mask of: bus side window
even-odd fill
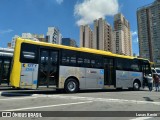
[[[116,69],[119,70],[123,70],[123,68],[122,63],[120,59],[115,60],[117,61],[116,64]]]
[[[140,66],[139,68],[138,62],[133,61],[131,65],[131,69],[132,71],[136,71],[139,72],[140,70]]]
[[[94,59],[91,59],[91,68],[95,68],[94,67],[96,63]]]
[[[77,61],[78,66],[81,67],[83,66],[83,58],[78,58]]]
[[[83,53],[79,52],[77,52],[77,66],[79,67],[83,67],[84,65],[84,58]]]
[[[85,57],[84,62],[85,67],[90,67],[90,59],[86,58]]]
[[[76,64],[76,52],[68,50],[62,50],[62,56],[61,63],[62,65],[66,65],[69,66],[67,65],[71,66],[75,66]]]
[[[105,68],[104,67],[103,62],[103,57],[98,55],[95,55],[95,67],[101,69]]]
[[[129,71],[129,64],[130,64],[128,60],[122,59],[118,58],[120,59],[117,59],[116,69],[119,70]]]
[[[72,65],[76,65],[76,55],[74,55],[70,57],[70,64]]]
[[[38,53],[37,50],[38,52],[38,47],[35,45],[24,43],[22,43],[21,50],[21,54],[20,61],[23,63],[38,63]]]
[[[62,59],[62,65],[68,65],[69,63],[69,57],[68,57],[63,54]]]
[[[92,54],[86,53],[83,54],[84,63],[84,67],[91,68],[91,60]]]

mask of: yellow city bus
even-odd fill
[[[135,90],[139,90],[143,83],[143,78],[144,74],[151,74],[151,69],[149,61],[144,59],[139,59],[134,57],[115,54],[105,51],[86,48],[79,48],[60,45],[35,41],[19,38],[16,40],[16,44],[14,53],[10,79],[10,84],[14,87],[18,88],[39,89],[63,89],[69,93],[73,93],[83,89],[98,89],[117,88],[121,88],[125,89],[128,88],[132,88]]]

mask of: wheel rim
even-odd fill
[[[67,86],[68,90],[72,92],[75,91],[76,87],[76,83],[72,81],[70,81]]]
[[[136,81],[136,83],[134,83],[134,87],[135,89],[139,89],[139,85]]]

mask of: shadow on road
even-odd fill
[[[142,97],[147,101],[153,101],[151,102],[155,101],[149,97]]]
[[[31,96],[35,94],[43,94],[47,95],[56,94],[68,94],[66,93],[62,90],[57,90],[57,92],[54,88],[54,90],[36,90],[20,89],[19,90],[15,89],[13,90],[12,91],[10,90],[9,92],[9,90],[1,92],[1,96],[9,97],[13,97],[26,96]],[[126,89],[121,90],[117,89],[119,90],[115,89],[101,90],[95,90],[91,89],[93,90],[81,90],[77,93],[73,93],[76,94],[87,93],[91,93],[106,92],[129,92],[127,91],[131,92],[133,91]],[[141,90],[139,91],[143,91],[145,90]],[[147,100],[149,100],[148,98]]]
[[[16,91],[6,91],[1,93],[1,96],[8,97],[13,97],[26,96],[31,96],[35,94],[62,94],[62,92],[60,91],[39,91],[35,90],[37,91],[33,90],[20,90]]]

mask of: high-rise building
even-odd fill
[[[88,26],[90,25],[81,25],[80,28],[80,47],[93,48],[93,33],[90,27]]]
[[[160,67],[160,0],[155,0],[154,2],[148,5],[144,6],[140,8],[138,8],[137,13],[138,29],[138,33],[140,52],[140,57],[146,58],[154,62],[156,66]]]
[[[45,42],[45,36],[42,34],[36,34],[26,33],[22,33],[22,38],[26,39],[35,40],[33,41],[38,41]]]
[[[76,47],[76,41],[70,38],[62,38],[62,45],[70,46],[75,47]]]
[[[101,18],[97,20],[94,20],[94,25],[93,40],[93,48],[95,49],[107,51],[112,51],[112,30],[111,26],[103,19]]]
[[[14,35],[16,36],[12,37],[11,46],[11,48],[14,48],[15,46],[16,38],[20,37],[18,35]]]
[[[33,38],[36,40],[37,38],[37,41],[44,42],[46,42],[46,38],[45,38],[44,34],[32,34]]]
[[[45,42],[46,40],[43,34],[38,35],[38,34],[24,33],[23,32],[21,38],[28,39],[32,40],[37,41]],[[15,42],[16,38],[21,37],[17,35],[16,35],[12,38],[11,47],[12,48],[16,47],[15,46]]]
[[[61,44],[62,40],[62,36],[60,32],[57,28],[53,27],[48,27],[47,38],[47,42],[57,44]]]
[[[131,36],[130,25],[129,23],[121,13],[119,13],[115,15],[114,18],[114,26],[113,39],[112,48],[114,53],[126,55],[132,56],[132,40]]]

